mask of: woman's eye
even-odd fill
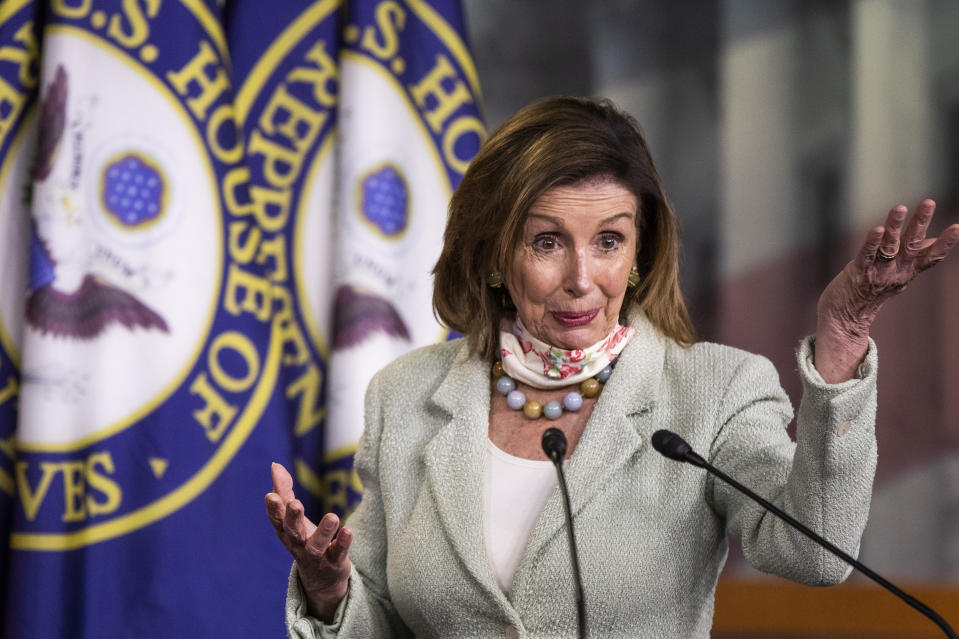
[[[621,240],[618,237],[607,235],[600,238],[600,244],[601,248],[605,251],[611,251],[617,249]]]
[[[549,236],[540,236],[534,241],[534,245],[537,249],[549,251],[554,250],[557,246],[557,242],[555,237]]]

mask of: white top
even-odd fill
[[[484,480],[484,533],[487,552],[499,584],[504,592],[508,592],[512,584],[513,576],[525,549],[528,537],[538,516],[544,507],[548,498],[557,485],[556,473],[552,462],[525,459],[511,455],[497,448],[491,441],[487,439]]]

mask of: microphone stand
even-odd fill
[[[665,430],[660,430],[653,434],[653,446],[663,455],[679,461],[684,461],[704,469],[748,496],[779,518],[785,521],[810,538],[900,598],[916,610],[934,622],[951,639],[959,639],[956,633],[946,621],[932,609],[899,588],[792,517],[715,467],[692,450],[688,443],[676,434]]]
[[[560,429],[550,428],[543,433],[542,440],[543,450],[553,463],[555,467],[562,496],[574,584],[574,594],[577,610],[578,633],[579,639],[586,639],[586,615],[580,574],[577,548],[574,535],[569,496],[562,464],[567,448],[567,441],[565,435]]]

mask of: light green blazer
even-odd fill
[[[875,462],[876,349],[872,343],[858,379],[827,386],[814,369],[810,339],[801,343],[797,362],[804,389],[795,444],[785,432],[793,411],[767,359],[707,342],[684,348],[658,334],[644,317],[634,320],[637,333],[623,353],[566,468],[580,561],[590,637],[707,638],[711,627],[715,585],[727,554],[727,533],[738,538],[752,566],[807,584],[839,583],[848,573],[846,566],[791,531],[778,520],[694,466],[666,459],[651,447],[651,434],[664,427],[679,433],[704,457],[854,555],[867,519]],[[490,364],[468,355],[463,339],[419,349],[390,364],[373,379],[367,392],[366,427],[355,461],[364,487],[363,501],[348,523],[356,535],[350,552],[353,568],[349,592],[328,627],[308,616],[294,565],[285,613],[291,637],[575,637],[577,628],[569,557],[559,491],[550,496],[532,531],[509,593],[500,590],[485,550],[483,519],[484,448],[488,432]]]

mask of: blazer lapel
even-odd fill
[[[432,397],[433,402],[449,415],[449,420],[428,443],[425,450],[425,468],[439,516],[450,544],[469,572],[511,617],[516,616],[496,580],[485,546],[483,511],[483,482],[489,418],[489,366],[474,356],[468,359],[465,345],[451,369]]]
[[[570,494],[571,512],[574,518],[622,468],[634,454],[647,443],[637,427],[639,420],[650,413],[658,397],[665,356],[665,340],[642,315],[631,322],[637,332],[617,362],[615,372],[607,383],[573,455],[563,466]],[[565,524],[561,495],[558,487],[548,500],[531,533],[514,581],[515,585],[546,543],[562,531]]]

